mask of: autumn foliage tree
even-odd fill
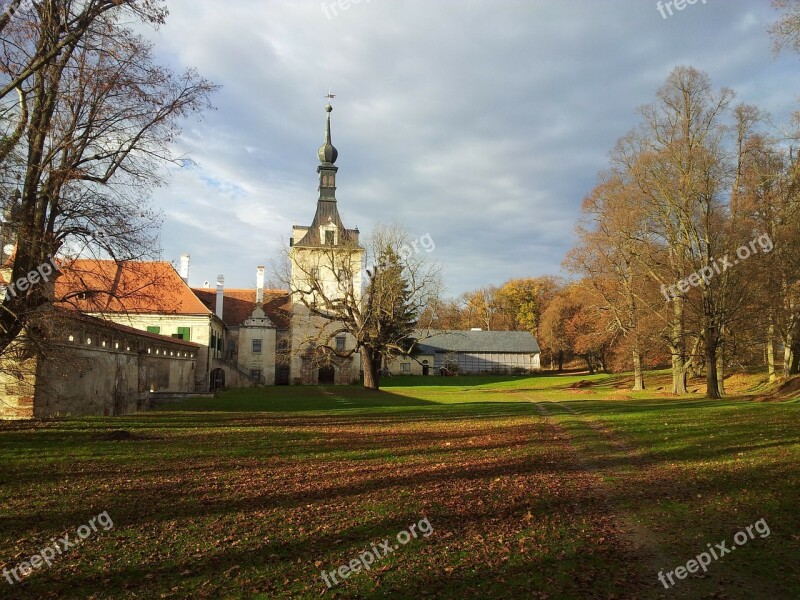
[[[479,328],[487,330],[508,331],[528,331],[536,337],[543,311],[563,284],[559,278],[550,276],[512,279],[499,286],[487,286],[463,294],[457,299],[436,298],[424,309],[421,321],[427,323],[431,329],[464,329]]]
[[[779,337],[785,349],[783,375],[788,375],[797,367],[799,314],[797,298],[798,170],[795,150],[785,144],[768,138],[763,131],[766,120],[755,106],[735,105],[733,91],[713,88],[707,75],[689,67],[678,67],[658,91],[656,101],[642,108],[640,125],[619,140],[611,155],[611,165],[585,200],[577,243],[564,264],[584,279],[611,318],[609,325],[618,336],[613,346],[629,345],[637,389],[644,387],[642,359],[661,339],[670,352],[674,394],[687,393],[687,375],[705,372],[707,395],[715,399],[724,393],[725,370],[735,361],[752,361],[751,346],[764,347],[771,376],[775,378],[774,339]]]

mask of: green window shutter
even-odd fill
[[[189,327],[178,327],[178,330],[177,328],[178,333],[184,341],[191,341],[191,328]]]
[[[160,334],[161,328],[158,326],[148,326],[147,328],[147,332],[150,333],[156,334]]]

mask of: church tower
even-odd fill
[[[314,218],[310,226],[294,226],[290,243],[292,308],[292,377],[294,382],[306,384],[326,383],[349,384],[359,376],[360,358],[357,353],[348,358],[320,351],[318,347],[327,347],[336,353],[345,354],[355,347],[355,340],[348,334],[336,333],[336,324],[321,316],[314,315],[309,307],[324,309],[341,300],[360,301],[362,282],[362,265],[364,250],[359,244],[359,230],[345,228],[339,213],[336,195],[338,168],[335,164],[339,153],[332,143],[331,128],[332,105],[325,106],[327,117],[324,141],[318,152],[319,195]]]

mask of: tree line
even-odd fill
[[[565,359],[583,357],[590,372],[600,369],[632,370],[635,389],[645,389],[645,370],[668,365],[672,372],[672,393],[686,393],[688,376],[705,374],[708,397],[719,398],[725,391],[725,375],[729,370],[763,365],[772,381],[798,373],[800,366],[800,171],[797,120],[777,127],[768,114],[756,106],[736,102],[733,90],[714,88],[708,75],[691,66],[676,67],[651,102],[639,110],[639,123],[611,149],[609,164],[583,202],[576,244],[563,262],[571,281],[549,277],[517,280],[463,294],[457,300],[440,300],[425,313],[433,326],[448,329],[472,328],[528,330],[540,340],[544,361],[561,370]],[[777,48],[800,50],[800,1],[777,0],[772,4],[783,13],[771,29]]]

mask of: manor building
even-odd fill
[[[294,226],[290,238],[291,290],[265,290],[265,266],[257,267],[255,289],[226,289],[223,275],[218,275],[215,287],[190,288],[189,283],[190,255],[183,254],[179,271],[168,262],[126,262],[78,260],[67,263],[56,285],[56,298],[72,298],[68,305],[81,313],[103,318],[128,327],[200,344],[193,391],[204,392],[226,387],[249,387],[255,385],[313,384],[322,383],[348,384],[360,378],[360,360],[356,352],[349,358],[333,357],[320,351],[321,340],[337,327],[310,312],[317,294],[336,301],[349,293],[360,300],[364,251],[359,244],[359,230],[345,227],[338,211],[336,188],[338,151],[331,141],[331,107],[328,103],[324,141],[318,152],[319,195],[312,224],[306,227]],[[325,340],[342,353],[354,352],[355,340],[348,334],[336,334]]]
[[[337,202],[338,152],[331,140],[331,107],[328,103],[324,141],[318,152],[318,200],[311,225],[292,227],[289,254],[291,270],[288,290],[265,289],[265,267],[257,267],[255,289],[226,289],[223,275],[218,276],[215,287],[192,288],[189,284],[190,256],[182,255],[179,271],[172,263],[81,259],[57,259],[59,274],[49,290],[53,297],[52,340],[58,358],[32,362],[21,377],[10,378],[0,369],[0,418],[46,417],[61,414],[125,414],[148,408],[154,393],[209,393],[223,387],[301,384],[349,384],[359,380],[362,368],[354,337],[343,327],[322,314],[324,308],[339,302],[355,306],[361,301],[365,250],[360,244],[360,230],[344,226]],[[514,332],[441,332],[420,344],[420,360],[407,358],[394,360],[391,369],[397,373],[431,375],[454,363],[463,372],[538,369],[538,347],[531,335]],[[13,265],[14,231],[0,223],[0,299],[4,296]]]
[[[150,395],[162,392],[185,393],[209,392],[224,387],[321,383],[350,384],[360,377],[360,361],[351,335],[335,333],[337,327],[310,310],[320,295],[335,301],[349,294],[358,302],[361,293],[363,249],[359,244],[359,230],[346,228],[337,209],[336,186],[338,152],[331,141],[331,107],[329,103],[323,144],[318,151],[319,197],[311,226],[293,228],[290,240],[291,279],[290,290],[265,290],[265,267],[257,267],[255,289],[226,289],[223,275],[218,276],[215,286],[189,287],[190,255],[181,256],[180,271],[169,262],[122,261],[86,259],[58,259],[58,275],[50,289],[59,325],[52,330],[53,347],[65,360],[30,361],[19,377],[0,376],[0,417],[16,418],[45,417],[57,414],[125,414],[148,407]],[[6,293],[13,262],[13,230],[0,225],[3,255],[0,267],[0,299]],[[322,352],[319,345],[325,336],[340,356]]]

